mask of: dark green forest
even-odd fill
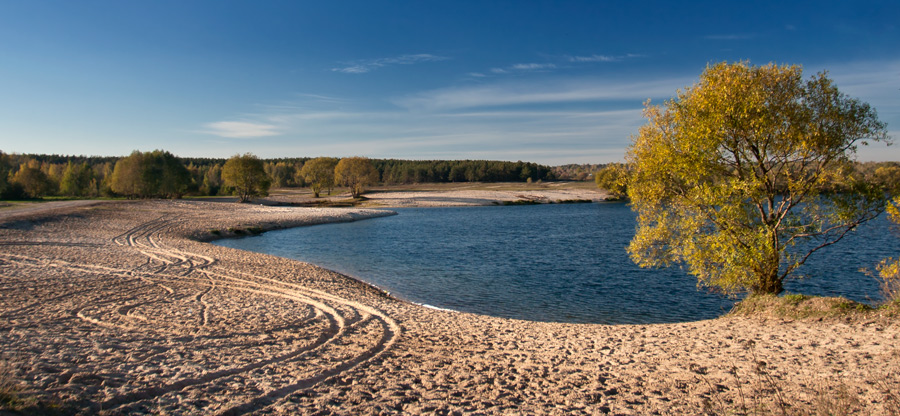
[[[222,176],[222,169],[227,159],[211,158],[180,158],[160,149],[152,152],[136,152],[124,157],[47,155],[37,154],[5,154],[0,151],[0,199],[34,199],[48,196],[82,198],[109,197],[125,197],[144,198],[148,197],[179,198],[183,196],[203,196],[230,195],[232,190],[225,186]],[[534,182],[570,178],[563,172],[537,163],[478,160],[423,160],[371,159],[382,184],[403,184],[469,182]],[[308,186],[300,172],[303,166],[310,158],[263,159],[266,173],[274,188]],[[588,179],[588,174],[580,174]]]

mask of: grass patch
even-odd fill
[[[225,230],[229,233],[237,236],[252,235],[257,235],[261,234],[266,231],[258,226],[250,226],[245,228],[239,227],[229,227]],[[222,236],[222,232],[218,229],[211,229],[207,231],[213,235],[218,236]]]
[[[50,401],[39,399],[35,396],[26,394],[23,385],[16,380],[13,366],[7,359],[0,359],[0,414],[5,415],[11,414],[26,415],[62,415],[77,414],[77,409],[70,404],[63,403],[56,401]]]
[[[564,200],[559,200],[555,201],[555,203],[560,204],[572,204],[589,203],[593,203],[593,201],[589,199],[568,199]]]
[[[541,202],[533,200],[516,200],[512,201],[503,201],[499,202],[499,205],[508,206],[531,205],[536,205],[541,204]]]
[[[338,208],[355,207],[368,199],[364,197],[357,199],[347,199],[341,200],[321,199],[291,204],[294,206],[313,207],[330,208]]]
[[[868,305],[852,301],[842,297],[828,297],[810,296],[799,294],[787,294],[783,296],[767,295],[749,296],[735,305],[728,315],[733,316],[766,316],[790,319],[801,319],[835,317],[841,317],[854,314],[870,312],[876,309]]]
[[[19,409],[26,404],[20,396],[21,392],[21,388],[14,378],[12,366],[5,360],[0,360],[0,409],[15,410]]]

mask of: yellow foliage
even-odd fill
[[[877,268],[878,272],[878,276],[881,280],[882,294],[887,301],[900,302],[900,259],[888,258],[881,261]],[[887,206],[889,217],[894,223],[900,223],[900,196],[896,196]]]
[[[628,249],[635,262],[643,267],[682,264],[703,284],[731,294],[747,291],[758,293],[780,293],[784,278],[801,265],[812,252],[797,249],[797,241],[813,238],[833,243],[857,225],[874,217],[884,208],[880,193],[853,178],[843,178],[853,193],[820,194],[818,190],[834,173],[833,168],[849,161],[857,142],[864,140],[888,141],[884,126],[867,104],[842,96],[823,73],[803,82],[800,66],[751,66],[744,62],[732,64],[722,63],[707,67],[697,84],[679,91],[676,97],[660,107],[645,103],[646,123],[633,138],[626,156],[630,168],[629,195],[638,214],[638,230]]]
[[[335,181],[349,187],[353,198],[359,198],[364,191],[364,187],[376,183],[379,179],[379,174],[372,163],[368,158],[360,157],[349,157],[340,159],[336,166],[334,175]]]

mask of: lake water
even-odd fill
[[[220,245],[311,262],[370,283],[406,300],[435,307],[517,319],[582,323],[659,323],[697,320],[716,317],[729,310],[734,301],[696,287],[696,279],[676,267],[665,269],[642,269],[633,264],[624,249],[634,234],[635,215],[625,203],[598,203],[524,206],[394,209],[399,215],[348,223],[330,224],[273,231],[258,236],[216,241]],[[887,219],[879,218],[835,245],[817,252],[800,271],[811,278],[786,282],[786,291],[815,295],[841,295],[857,301],[880,300],[878,282],[858,270],[900,252],[900,239],[892,233]]]

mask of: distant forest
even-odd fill
[[[557,166],[551,168],[554,175],[558,180],[587,181],[593,181],[596,173],[608,165],[606,164],[568,164]]]
[[[179,158],[167,152],[158,150],[139,154],[152,168],[141,173],[147,177],[142,182],[151,184],[150,189],[132,189],[129,194],[113,192],[115,178],[116,163],[135,156],[112,157],[17,154],[5,154],[0,150],[0,200],[39,198],[47,196],[72,197],[96,197],[147,196],[168,197],[229,195],[233,192],[224,183],[221,171],[227,159],[213,158]],[[596,173],[608,166],[604,164],[571,164],[552,167],[535,163],[479,160],[421,160],[371,159],[382,184],[408,184],[462,182],[533,182],[559,180],[593,181]],[[840,177],[857,176],[878,184],[889,192],[900,192],[900,162],[859,162],[842,168],[824,187],[836,191],[841,191]],[[263,159],[265,171],[273,187],[308,187],[301,172],[302,166],[312,158]],[[186,184],[175,189],[167,187],[173,183]]]
[[[0,199],[38,198],[46,196],[93,197],[111,197],[122,196],[113,191],[112,184],[116,163],[127,157],[108,157],[18,154],[4,154],[0,151]],[[371,159],[383,184],[405,184],[459,182],[520,182],[576,179],[570,173],[571,169],[560,170],[536,163],[477,160],[423,160]],[[175,194],[160,192],[159,196],[206,195],[227,195],[232,191],[225,187],[222,178],[222,168],[227,159],[209,158],[178,158],[165,151],[146,152],[161,166],[158,175],[162,177],[171,172],[172,164],[181,164],[190,176],[185,192]],[[300,170],[309,158],[264,159],[265,170],[273,187],[307,187]],[[578,180],[592,180],[592,173],[583,174],[578,170]],[[183,175],[181,166],[176,166],[177,175]],[[583,165],[585,169],[600,165]]]

